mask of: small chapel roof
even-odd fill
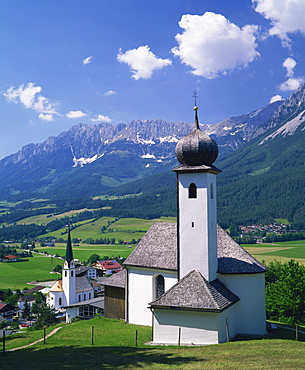
[[[132,266],[150,268],[174,270],[175,272],[178,268],[177,259],[177,224],[171,223],[166,223],[158,222],[151,226],[138,245],[124,263],[127,266]],[[219,225],[217,230],[218,248],[218,272],[222,274],[241,274],[262,273],[267,270],[265,266],[259,262],[230,237]]]
[[[157,299],[149,304],[153,307],[160,307],[176,309],[192,309],[208,311],[222,311],[238,301],[240,298],[233,293],[223,284],[217,279],[209,283],[197,270],[192,270],[177,283]]]
[[[147,267],[171,270],[177,270],[177,224],[158,222],[153,224],[141,240],[138,245],[133,251],[129,257],[125,260],[124,264],[128,266]]]

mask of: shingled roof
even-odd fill
[[[208,311],[222,311],[238,301],[239,297],[234,294],[217,279],[209,283],[197,270],[193,270],[184,277],[170,289],[157,299],[149,304],[156,309],[157,307],[183,309],[192,309]]]
[[[259,273],[266,272],[267,268],[259,262],[237,243],[218,225],[217,233],[218,245],[218,273],[225,274],[240,274]]]
[[[125,288],[126,276],[127,269],[123,269],[116,273],[111,276],[104,279],[102,284],[104,285],[116,287]]]
[[[138,245],[133,251],[129,257],[125,260],[124,264],[128,266],[146,267],[171,270],[177,270],[177,225],[173,223],[167,223],[159,222],[153,224],[141,240]]]
[[[76,280],[76,293],[79,293],[85,291],[92,290],[93,288],[91,282],[86,278],[88,277],[83,276],[81,277],[77,277]]]
[[[178,270],[177,261],[177,224],[171,223],[163,223],[159,222],[152,225],[138,245],[124,263],[127,266],[133,266],[151,268],[174,270]],[[261,273],[267,270],[265,266],[259,262],[247,252],[238,244],[218,225],[217,233],[218,243],[218,272],[222,274],[238,274]]]

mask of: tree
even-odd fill
[[[268,271],[266,274],[266,304],[267,318],[281,321],[289,323],[305,323],[305,267],[294,260],[290,260],[289,262],[271,262],[268,267]]]
[[[100,260],[100,256],[97,254],[93,254],[89,257],[88,261],[88,265],[91,265],[95,263],[99,260]]]
[[[22,311],[22,318],[24,319],[28,319],[30,317],[31,311],[30,307],[28,303],[27,298],[25,298],[24,305],[24,307]]]
[[[37,292],[36,294],[35,292],[35,301],[32,307],[31,312],[35,315],[37,319],[33,327],[37,329],[41,328],[45,326],[49,326],[53,324],[57,321],[56,318],[56,312],[54,308],[50,308],[45,301],[45,298],[41,292]]]

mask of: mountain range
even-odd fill
[[[155,191],[169,185],[168,180],[160,181],[173,175],[168,171],[176,166],[175,147],[178,140],[192,130],[193,124],[188,122],[171,122],[156,119],[133,121],[127,124],[123,123],[118,124],[102,123],[95,125],[79,124],[55,137],[50,137],[43,143],[26,145],[16,153],[0,160],[0,199],[7,198],[24,199],[32,197],[47,197],[52,199],[69,198],[83,198],[103,194],[135,193],[147,189],[148,184],[154,183],[153,178],[158,173],[159,181],[153,185]],[[218,177],[219,216],[223,218],[223,224],[229,223],[234,215],[236,222],[285,217],[297,221],[305,212],[305,205],[299,195],[304,191],[304,167],[305,153],[304,149],[305,121],[305,83],[286,100],[272,103],[263,108],[213,124],[200,124],[201,129],[215,139],[219,147],[220,154],[215,165],[223,171]],[[281,194],[283,202],[276,198]]]

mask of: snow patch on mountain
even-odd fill
[[[304,122],[305,122],[305,111],[303,111],[299,114],[293,119],[289,121],[274,132],[262,140],[258,145],[261,145],[270,140],[274,139],[276,136],[281,135],[284,137],[288,135],[293,135],[300,125]]]
[[[147,154],[141,156],[141,158],[148,159],[156,159],[155,155],[147,153]]]

